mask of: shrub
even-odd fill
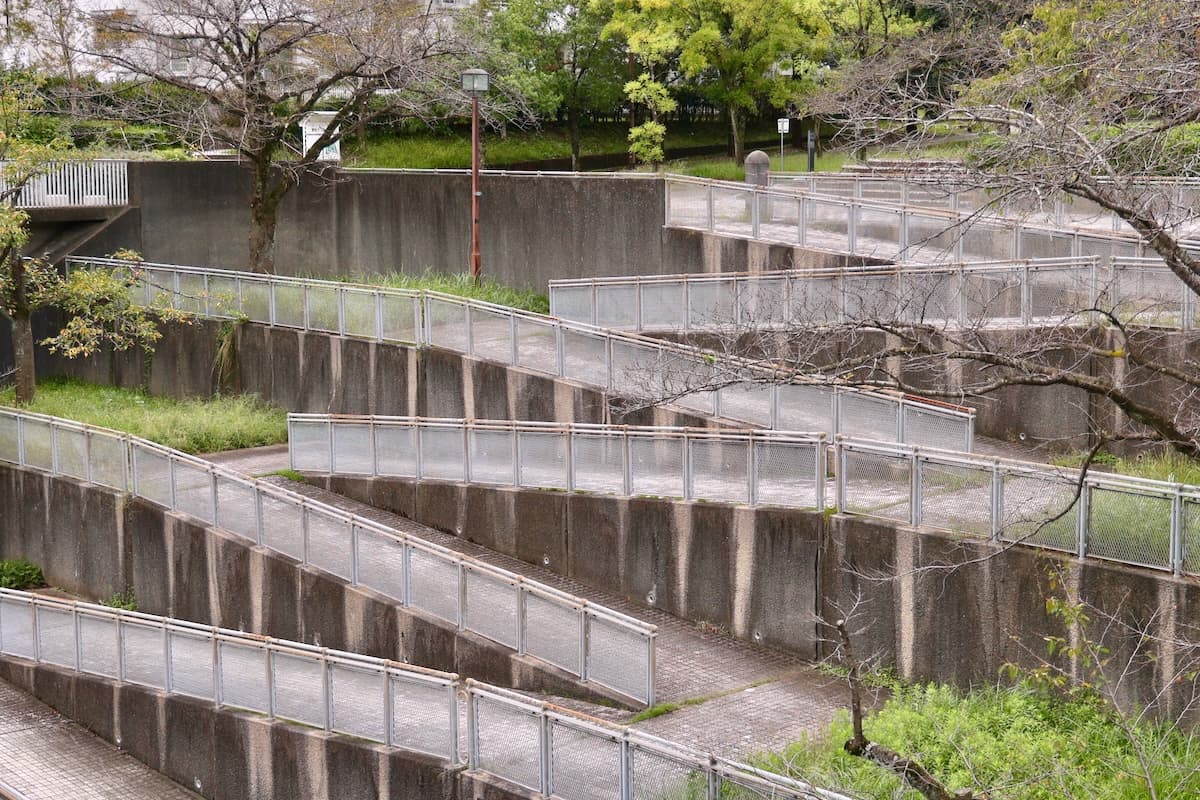
[[[0,588],[16,590],[25,590],[45,586],[46,584],[42,570],[36,565],[24,559],[17,559],[13,560],[0,560]]]

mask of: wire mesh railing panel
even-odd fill
[[[420,330],[420,305],[414,297],[401,295],[383,294],[381,298],[382,313],[381,322],[383,340],[411,343],[417,343],[423,340]]]
[[[773,421],[773,409],[775,398],[773,385],[765,383],[737,383],[722,387],[718,393],[721,417],[747,422],[762,428],[771,428]]]
[[[466,481],[466,444],[463,430],[425,426],[420,429],[420,442],[421,474],[417,477],[454,481]]]
[[[1168,570],[1172,564],[1171,554],[1172,500],[1170,496],[1133,492],[1094,486],[1090,488],[1089,507],[1089,522],[1086,546],[1088,555],[1144,566]]]
[[[57,457],[57,471],[61,474],[87,481],[88,477],[88,447],[87,434],[83,431],[71,430],[56,426],[54,430],[54,446]]]
[[[835,432],[835,393],[834,388],[816,385],[796,384],[782,384],[777,387],[778,399],[778,410],[777,427],[782,430],[822,432],[831,437]]]
[[[750,442],[743,440],[732,440],[692,438],[689,449],[691,462],[692,492],[693,496],[720,502],[750,503]]]
[[[1196,575],[1200,573],[1200,497],[1185,497],[1181,503],[1179,562],[1181,571],[1186,574]]]
[[[400,477],[418,477],[418,463],[417,430],[415,426],[389,424],[376,426],[374,430],[374,449],[376,474],[383,476]]]
[[[904,443],[914,445],[966,452],[972,450],[971,431],[967,418],[962,415],[939,411],[905,402],[900,411],[903,417]]]
[[[454,762],[458,761],[456,729],[457,723],[457,711],[450,685],[415,680],[404,676],[392,674],[389,678],[389,689],[392,695],[393,717],[391,721],[393,743],[398,747],[442,757]]]
[[[735,286],[731,281],[723,280],[692,281],[688,286],[687,328],[705,328],[729,326],[737,322]]]
[[[958,232],[950,226],[944,217],[927,216],[916,213],[910,213],[907,218],[908,246],[904,253],[905,260],[935,263],[954,259],[958,240]]]
[[[37,644],[35,638],[34,612],[32,604],[27,601],[20,601],[9,598],[0,598],[0,652],[32,660],[35,658]]]
[[[852,437],[882,441],[896,441],[898,429],[897,420],[899,409],[897,403],[893,400],[856,392],[842,391],[840,395],[841,410],[840,419],[840,433]]]
[[[562,333],[563,351],[563,378],[594,386],[608,387],[608,360],[605,339],[599,335],[564,329]]]
[[[755,192],[750,189],[741,189],[714,185],[711,190],[712,196],[713,222],[711,229],[715,232],[747,237],[752,233],[751,229]]]
[[[25,417],[23,421],[22,428],[22,436],[24,464],[39,469],[52,472],[54,468],[53,447],[53,433],[51,425],[48,421]]]
[[[0,460],[15,464],[21,463],[19,444],[19,428],[21,424],[20,417],[0,412]]]
[[[553,323],[518,317],[517,326],[518,366],[545,374],[558,374],[557,353],[557,333]]]
[[[1014,233],[1011,225],[993,224],[977,222],[957,234],[961,236],[961,258],[966,261],[975,260],[1000,260],[1016,258]]]
[[[1019,235],[1019,252],[1017,256],[1024,259],[1066,258],[1072,256],[1073,238],[1070,234],[1057,233],[1052,231],[1021,228]]]
[[[374,339],[380,336],[377,308],[377,294],[369,291],[346,288],[342,290],[342,298],[344,314],[343,321],[344,333],[349,336]]]
[[[518,485],[543,488],[566,489],[569,485],[568,464],[569,434],[553,432],[520,431],[516,434],[518,438]]]
[[[606,434],[579,434],[572,435],[573,458],[575,477],[574,482],[576,489],[607,494],[625,494],[625,474],[626,438],[618,433]]]
[[[375,742],[386,742],[389,723],[383,699],[387,690],[387,673],[381,670],[361,668],[335,662],[329,666],[331,730]]]
[[[162,689],[166,687],[165,634],[162,626],[124,620],[121,627],[122,658],[124,666],[124,676],[126,680],[143,685]]]
[[[636,328],[638,319],[638,287],[636,283],[625,285],[614,285],[600,284],[595,286],[595,324],[602,327],[621,329]]]
[[[632,494],[659,497],[685,497],[684,474],[684,440],[680,438],[648,438],[634,437],[629,440],[630,468],[632,483]]]
[[[307,542],[307,562],[325,571],[349,581],[353,581],[353,522],[348,518],[337,517],[322,510],[307,508],[305,515]]]
[[[302,328],[306,327],[305,311],[305,287],[301,285],[277,282],[273,282],[271,287],[274,304],[274,324],[292,327]]]
[[[902,219],[900,208],[872,208],[868,206],[858,206],[851,212],[857,214],[856,225],[856,252],[877,257],[896,258],[900,252]]]
[[[463,627],[499,642],[514,650],[518,648],[519,639],[518,624],[518,589],[506,579],[467,567],[464,571],[465,587],[465,604],[462,611]]]
[[[271,323],[271,286],[267,281],[243,279],[240,282],[240,295],[237,309],[251,321],[261,323]]]
[[[684,283],[653,282],[640,284],[642,328],[648,330],[674,330],[686,327],[688,305],[686,292]]]
[[[300,504],[266,493],[260,493],[260,499],[262,510],[262,544],[300,561],[304,560],[303,508]]]
[[[215,522],[212,476],[210,471],[199,465],[175,459],[172,472],[174,504],[173,509],[208,523]]]
[[[532,655],[576,675],[581,674],[580,652],[581,618],[577,609],[545,599],[536,593],[529,592],[525,595],[526,635],[525,651]]]
[[[217,526],[257,543],[258,533],[257,492],[253,484],[243,480],[226,476],[218,473],[216,477],[217,507]]]
[[[1092,305],[1090,271],[1075,269],[1043,269],[1029,270],[1029,281],[1030,313],[1033,321],[1046,320],[1053,322],[1070,320],[1078,316],[1081,323],[1087,319],[1079,315]]]
[[[435,346],[443,347],[461,352],[469,352],[468,323],[468,307],[465,303],[452,302],[434,297],[427,297],[425,304],[425,314],[429,343]]]
[[[118,625],[116,617],[85,615],[81,614],[79,618],[79,644],[80,650],[79,671],[111,678],[119,678],[120,668],[120,650],[118,638]]]
[[[672,226],[707,229],[709,225],[708,208],[708,185],[699,183],[669,181],[668,185],[667,204],[667,224]]]
[[[622,800],[621,791],[623,762],[621,742],[610,734],[585,728],[560,719],[550,721],[550,772],[551,796],[574,800]]]
[[[877,274],[875,275],[845,275],[840,278],[842,289],[842,307],[837,318],[839,322],[847,320],[878,320],[899,319],[911,311],[904,303],[904,299],[896,274]]]
[[[804,278],[795,278],[790,281],[789,304],[786,313],[787,319],[797,325],[804,326],[814,326],[839,323],[842,319],[842,283],[839,276],[813,276]]]
[[[986,468],[934,462],[923,460],[920,465],[920,510],[919,521],[921,525],[951,531],[973,534],[980,537],[990,537],[992,533],[993,485],[993,472]]]
[[[294,419],[289,421],[289,451],[293,468],[300,471],[327,473],[332,470],[331,436],[330,425],[327,421],[303,421]]]
[[[1185,319],[1184,300],[1187,288],[1174,274],[1166,270],[1149,269],[1143,264],[1113,264],[1112,301],[1116,314],[1123,322],[1141,325],[1180,327],[1192,321]]]
[[[649,677],[651,672],[650,641],[643,634],[615,621],[589,614],[587,618],[587,674],[590,679],[638,700],[648,703]]]
[[[338,288],[308,284],[305,288],[307,308],[307,325],[309,329],[333,333],[339,333],[341,328],[340,311],[340,292]]]
[[[443,558],[426,552],[418,548],[412,548],[409,554],[410,566],[408,575],[410,583],[409,592],[411,605],[448,621],[457,622],[459,611],[459,566]]]
[[[215,699],[215,674],[213,641],[211,635],[168,629],[171,678],[171,691],[193,697],[211,700]]]
[[[789,794],[782,794],[777,787],[761,782],[738,778],[728,775],[721,775],[718,781],[718,796],[724,800],[777,800],[781,797],[789,797]]]
[[[962,281],[962,324],[970,325],[988,321],[1005,325],[1019,325],[1023,319],[1023,273],[1016,271],[982,271],[964,273]]]
[[[515,442],[516,432],[511,430],[482,430],[471,428],[467,432],[470,448],[470,473],[467,479],[476,482],[510,486],[517,484],[516,475]]]
[[[824,471],[824,448],[815,444],[804,445],[792,443],[755,442],[756,487],[755,500],[758,504],[811,508],[823,507],[823,486],[817,480],[817,469]]]
[[[541,755],[541,721],[534,711],[482,695],[476,694],[471,698],[475,706],[477,747],[476,766],[535,792],[542,791]]]
[[[882,312],[876,318],[902,320],[926,325],[949,326],[957,325],[961,320],[963,289],[963,275],[959,272],[938,271],[929,270],[900,273],[896,275],[898,287],[893,295],[894,303],[876,300],[873,307]]]
[[[183,273],[177,273],[177,279],[178,283],[175,306],[180,310],[186,313],[197,314],[205,313],[207,302],[206,282],[203,275]]]
[[[274,693],[274,716],[318,727],[325,727],[327,701],[324,662],[318,657],[297,655],[274,652],[271,657]]]
[[[90,481],[124,492],[128,489],[128,453],[126,440],[118,436],[94,431],[89,433],[90,441]],[[4,420],[0,420],[1,427]]]
[[[1000,536],[1003,540],[1020,542],[1070,552],[1078,552],[1078,488],[1075,482],[1067,479],[1056,479],[1048,477],[1007,472],[1002,477],[1003,492]]]
[[[575,285],[551,286],[549,294],[552,315],[564,320],[593,324],[593,295],[594,287],[590,284],[585,285]]]
[[[135,493],[140,496],[167,508],[173,508],[171,492],[171,465],[169,457],[136,443],[132,445],[133,469],[135,484]]]
[[[358,579],[360,584],[402,603],[405,601],[405,548],[403,542],[395,537],[368,527],[359,527],[357,536],[358,548]]]
[[[472,306],[468,308],[471,324],[471,354],[490,360],[506,364],[514,364],[513,325],[512,318],[509,314]]]
[[[911,520],[911,463],[909,457],[843,449],[839,479],[843,487],[842,510],[907,523]]]
[[[632,744],[630,748],[632,766],[632,797],[636,800],[701,800],[708,797],[708,776],[706,771],[698,766],[653,750]]]
[[[736,293],[737,316],[742,327],[770,327],[786,325],[789,320],[788,314],[789,278],[765,276],[738,280],[735,285]]]
[[[73,669],[77,667],[74,624],[74,614],[68,609],[61,609],[42,606],[37,614],[39,646],[38,651],[41,661]]]
[[[332,426],[333,472],[337,473],[371,475],[375,473],[374,456],[373,426],[369,424],[346,423]]]
[[[260,648],[239,644],[229,641],[219,641],[219,690],[222,704],[268,715],[271,710],[265,652]]]
[[[844,252],[850,252],[848,205],[810,197],[805,200],[805,237],[804,244],[813,247]]]

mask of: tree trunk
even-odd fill
[[[579,171],[581,144],[579,110],[572,106],[567,109],[567,116],[570,140],[571,152],[571,169],[575,172]]]
[[[36,390],[35,378],[34,343],[30,312],[15,312],[11,318],[15,365],[15,397],[17,405],[27,405],[33,401]]]
[[[733,148],[732,154],[736,164],[740,165],[744,163],[744,127],[745,121],[735,106],[730,106],[728,112]]]
[[[272,185],[271,164],[264,165],[256,164],[250,205],[251,221],[248,242],[248,267],[249,271],[270,274],[275,273],[274,248],[278,207],[283,194],[280,187]]]

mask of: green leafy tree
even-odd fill
[[[627,95],[635,102],[647,102],[652,114],[651,123],[662,123],[656,114],[671,110],[671,104],[654,104],[665,94],[652,88],[652,83],[666,88],[666,75],[676,72],[713,105],[722,108],[729,122],[735,158],[740,164],[744,157],[744,138],[747,118],[764,103],[782,107],[794,94],[793,78],[796,60],[825,25],[818,0],[613,0],[613,16],[607,33],[622,37],[645,68],[640,78],[626,85]],[[657,130],[647,130],[645,139],[652,141]]]
[[[496,49],[500,74],[519,85],[519,90],[540,115],[545,116],[561,110],[565,114],[570,138],[573,169],[578,169],[581,152],[581,118],[590,111],[611,109],[620,102],[624,68],[624,50],[615,39],[600,36],[609,20],[609,9],[606,5],[564,0],[511,0],[493,15],[492,42]]]

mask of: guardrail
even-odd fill
[[[1082,478],[1078,470],[883,443],[838,439],[835,444],[837,511],[879,518],[908,525],[930,527],[999,542],[1024,544],[1187,575],[1200,575],[1200,487],[1089,471]]]
[[[820,196],[779,189],[766,189],[742,184],[671,176],[666,179],[666,227],[699,229],[708,232],[891,261],[951,262],[1096,257],[1104,264],[1115,258],[1147,257],[1153,251],[1133,232],[1108,232],[1082,226],[1035,225],[1018,220],[925,207],[892,205],[864,199]],[[1200,250],[1200,242],[1187,240],[1181,243],[1190,250]]]
[[[217,708],[234,708],[432,756],[509,780],[533,791],[568,800],[686,796],[716,800],[734,795],[809,800],[847,800],[836,793],[697,751],[623,727],[608,724],[472,680],[376,658],[114,608],[0,589],[0,654],[210,702]],[[460,718],[465,718],[467,737],[460,737]]]
[[[137,281],[132,290],[135,302],[167,301],[176,308],[223,318],[243,314],[252,321],[375,339],[436,346],[654,402],[671,402],[689,411],[748,423],[758,427],[846,434],[971,450],[973,438],[974,411],[896,392],[864,390],[812,381],[775,385],[780,378],[768,368],[688,346],[620,332],[436,292],[395,290],[158,264],[131,264],[115,260],[72,258],[67,268],[102,268],[132,270]],[[391,298],[368,301],[361,326],[347,324],[346,297],[357,292]],[[247,287],[253,285],[257,302],[246,303]],[[281,290],[292,299],[284,301],[285,314],[279,314]],[[237,298],[225,307],[213,297]],[[389,320],[391,312],[400,315],[399,321]]]
[[[540,660],[647,705],[654,705],[655,627],[516,574],[260,481],[247,479],[209,463],[138,438],[42,415],[0,409],[0,460],[60,474],[127,492],[216,526],[346,580],[384,594],[404,606],[417,609]]]
[[[555,280],[549,284],[551,313],[562,318],[619,330],[652,331],[707,331],[784,328],[796,323],[807,326],[832,325],[873,319],[964,327],[1029,325],[1047,321],[1057,323],[1096,307],[1102,287],[1110,292],[1116,287],[1102,285],[1101,270],[1095,257],[927,266],[857,267],[839,269]],[[1179,287],[1187,287],[1163,268]]]
[[[825,493],[825,436],[764,431],[714,431],[698,429],[386,417],[352,417],[289,413],[289,456],[292,469],[321,474],[348,474],[440,480],[630,496],[646,495],[718,502],[773,505],[823,509]]]
[[[104,160],[52,162],[44,172],[30,179],[15,196],[12,204],[19,208],[49,208],[91,206],[119,206],[128,204],[128,165],[126,161]],[[0,193],[8,190],[8,183],[0,177]]]

